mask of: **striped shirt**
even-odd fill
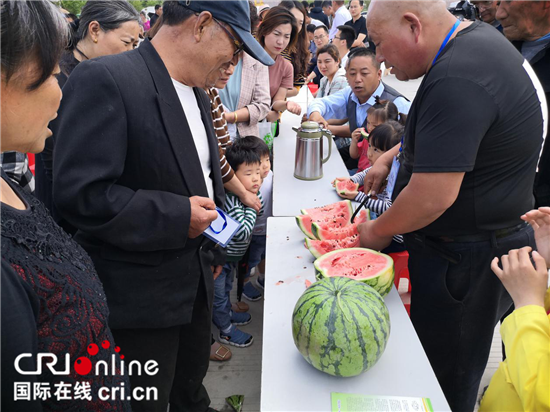
[[[377,199],[369,198],[364,206],[371,212],[371,219],[375,219],[389,208],[392,204],[391,198],[385,188],[381,193],[377,194]],[[368,168],[351,176],[351,181],[362,186],[367,173],[371,170],[372,166]],[[360,190],[354,200],[360,203],[364,201],[366,197],[365,193]],[[403,243],[403,235],[396,235],[392,238],[399,243]]]
[[[224,111],[218,92],[215,88],[209,88],[206,92],[210,99],[212,116],[214,128],[218,141],[221,171],[223,183],[229,182],[234,177],[234,172],[225,157],[225,150],[227,146],[231,144],[230,137],[227,128],[227,123],[223,115]]]
[[[263,199],[260,192],[258,192],[258,196],[262,204],[259,214],[254,209],[247,206],[242,203],[238,196],[230,192],[227,191],[225,201],[225,210],[227,215],[238,221],[241,225],[229,244],[227,248],[227,262],[235,262],[240,260],[246,252],[251,240],[257,216],[263,214],[264,207],[263,204]]]

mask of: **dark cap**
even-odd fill
[[[210,12],[213,17],[229,25],[236,33],[240,38],[244,45],[244,50],[251,56],[265,65],[269,66],[274,64],[273,60],[251,34],[250,29],[250,10],[248,0],[225,0],[221,1],[211,0],[183,0],[178,3],[198,13],[205,11]]]

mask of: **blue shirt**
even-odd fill
[[[243,60],[244,59],[240,58],[238,63],[235,67],[233,74],[230,78],[225,88],[218,90],[220,98],[224,106],[234,113],[238,108],[238,104],[240,97],[241,84]]]
[[[367,110],[375,104],[375,97],[381,95],[384,90],[384,86],[382,82],[371,96],[365,103],[361,104],[356,96],[352,91],[351,87],[349,86],[335,93],[320,99],[316,99],[309,105],[307,114],[309,118],[311,113],[315,111],[320,113],[323,118],[328,119],[343,119],[348,117],[347,110],[348,99],[350,98],[357,104],[356,111],[356,120],[359,125],[363,124],[367,116]],[[399,113],[408,114],[411,103],[402,97],[398,97],[392,102],[397,106]]]

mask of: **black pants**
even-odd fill
[[[438,243],[449,251],[460,255],[460,261],[455,265],[413,235],[405,235],[405,242],[409,255],[409,267],[412,291],[411,296],[411,320],[413,324],[449,404],[453,412],[469,412],[474,410],[478,388],[488,360],[494,329],[499,320],[512,304],[511,298],[498,278],[491,272],[490,265],[493,258],[506,254],[509,250],[529,246],[535,247],[533,230],[529,225],[509,237],[480,242],[448,243]]]
[[[156,387],[158,391],[158,401],[147,400],[139,401],[132,400],[132,408],[134,412],[146,411],[151,412],[165,412],[170,402],[170,412],[205,412],[209,409],[210,400],[206,390],[202,383],[208,369],[211,340],[211,310],[207,304],[205,287],[202,278],[194,305],[192,320],[190,324],[158,329],[113,329],[112,332],[116,343],[121,349],[120,353],[124,355],[124,360],[127,366],[132,360],[139,360],[142,366],[149,360],[154,360],[158,362],[158,373],[152,377],[142,372],[141,376],[130,376],[130,382],[133,390],[137,387]]]

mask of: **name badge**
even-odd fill
[[[225,248],[229,243],[242,224],[228,216],[220,209],[216,207],[216,211],[218,212],[218,218],[212,222],[208,228],[203,232],[204,235],[216,243],[220,245]]]

